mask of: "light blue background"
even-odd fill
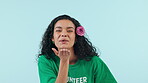
[[[100,49],[102,55],[100,56],[107,65],[119,83],[144,83],[148,82],[148,22],[148,0],[72,0],[13,0],[1,0],[0,3],[0,63],[0,83],[39,83],[39,80],[37,67],[36,56],[38,53],[39,46],[42,36],[51,20],[57,16],[63,14],[67,14],[77,19],[85,28],[90,40],[96,47]]]

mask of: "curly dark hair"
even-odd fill
[[[54,53],[51,48],[53,48],[57,49],[58,48],[54,45],[56,44],[53,44],[51,39],[53,38],[54,27],[57,21],[65,19],[65,20],[69,20],[72,21],[76,28],[75,29],[80,26],[82,25],[75,19],[67,15],[61,15],[52,20],[45,32],[42,39],[40,47],[40,54],[39,52],[38,57],[42,55],[45,55],[48,59],[53,57],[50,56],[54,54]],[[76,56],[80,59],[88,60],[92,59],[90,58],[94,56],[99,56],[97,52],[96,53],[96,49],[88,39],[84,36],[80,36],[76,34],[76,39],[75,43],[73,47],[74,47],[74,52]]]

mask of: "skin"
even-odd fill
[[[54,32],[53,36],[52,41],[55,42],[55,46],[58,48],[58,52],[55,48],[52,48],[52,49],[56,55],[60,58],[60,61],[59,72],[55,83],[65,83],[67,82],[68,72],[69,64],[71,65],[76,63],[77,59],[77,58],[74,54],[74,50],[73,46],[75,41],[75,35],[76,37],[75,30],[75,25],[69,20],[67,20],[63,19],[65,20],[60,20],[55,24],[54,28]],[[66,40],[66,42],[61,42],[62,40]]]

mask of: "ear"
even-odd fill
[[[53,44],[54,44],[54,39],[53,38],[51,39]]]
[[[54,38],[50,39],[54,42]]]

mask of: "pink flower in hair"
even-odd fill
[[[84,36],[85,30],[83,26],[78,26],[80,27],[77,27],[76,31],[77,35],[82,36]]]

